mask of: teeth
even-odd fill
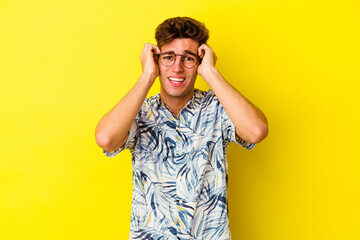
[[[168,79],[174,82],[182,82],[186,79],[182,78],[170,78]]]

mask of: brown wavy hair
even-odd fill
[[[203,23],[189,17],[177,17],[171,18],[166,20],[159,25],[156,29],[155,34],[155,38],[157,42],[157,46],[160,48],[165,44],[170,42],[174,39],[179,38],[189,38],[194,40],[198,42],[199,46],[206,43],[209,37],[209,32]]]

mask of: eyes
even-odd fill
[[[194,57],[190,55],[191,56],[183,56],[183,60],[186,61],[195,61],[195,58]]]
[[[198,59],[197,57],[191,54],[186,53],[182,55],[183,54],[167,53],[162,53],[164,54],[159,54],[160,58],[160,61],[164,66],[169,67],[173,65],[176,61],[176,57],[179,56],[181,56],[181,61],[184,67],[189,69],[194,67],[197,63]]]
[[[163,55],[162,55],[161,59],[167,61],[174,61],[176,60],[176,56],[181,56],[183,62],[196,62],[197,59],[193,56],[189,54],[180,55],[170,54],[165,54]]]
[[[162,59],[167,60],[171,60],[175,59],[175,56],[171,55],[164,55],[163,54]]]

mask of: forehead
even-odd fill
[[[199,43],[196,41],[192,39],[188,38],[176,38],[170,42],[165,44],[161,47],[161,51],[164,52],[168,51],[172,51],[178,54],[182,53],[186,50],[190,51],[196,54],[197,54],[197,50],[199,46]]]

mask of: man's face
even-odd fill
[[[161,87],[161,97],[164,102],[174,100],[178,98],[189,100],[193,94],[195,81],[197,76],[197,71],[198,63],[192,68],[185,68],[181,61],[181,56],[176,56],[176,61],[172,66],[168,67],[164,66],[159,60],[160,79]],[[198,51],[199,43],[192,39],[186,38],[180,39],[175,39],[168,43],[164,44],[161,48],[162,53],[172,52],[176,54],[184,54],[190,52],[197,56]]]

